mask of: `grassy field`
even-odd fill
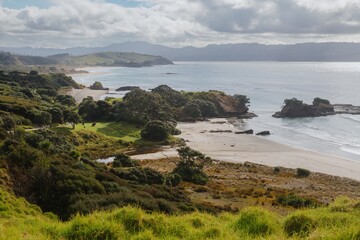
[[[119,138],[125,141],[132,142],[136,141],[136,140],[140,139],[140,133],[143,127],[144,126],[122,122],[106,122],[104,123],[98,123],[97,122],[95,126],[92,126],[92,123],[78,124],[75,129],[77,131],[81,131],[85,129],[88,130],[94,131],[108,136],[113,137]]]
[[[280,216],[261,208],[247,208],[236,214],[224,213],[217,216],[198,212],[182,215],[167,215],[159,213],[149,213],[135,207],[126,207],[106,212],[98,212],[85,216],[75,216],[69,222],[60,222],[53,214],[43,213],[35,206],[28,203],[23,199],[17,198],[12,194],[0,188],[0,239],[27,239],[31,240],[52,239],[110,239],[187,239],[191,240],[206,239],[311,239],[360,240],[360,202],[341,197],[328,207],[296,211],[286,216]]]
[[[118,138],[128,142],[135,142],[135,141],[140,139],[140,133],[143,127],[144,126],[123,122],[99,122],[94,126],[92,126],[92,123],[78,124],[76,126],[74,130],[78,132],[91,131],[103,134],[107,136],[112,137]],[[68,125],[59,127],[58,128],[68,129],[72,129],[71,125]]]

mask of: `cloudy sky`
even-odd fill
[[[152,42],[176,47],[188,45],[201,46],[214,43],[239,43],[243,42],[276,43],[316,42],[335,41],[360,42],[360,0],[0,0],[0,46],[9,47],[29,46],[38,47],[106,46],[110,44],[136,40]]]

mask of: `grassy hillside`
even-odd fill
[[[60,59],[59,63],[61,64],[75,66],[121,66],[136,67],[157,65],[161,65],[172,64],[172,62],[162,57],[156,56],[146,55],[135,53],[110,52],[109,52],[105,52],[103,53],[99,53],[91,54],[80,56],[70,56]],[[52,59],[56,59],[56,56],[50,58]]]
[[[341,197],[328,207],[297,211],[287,216],[280,216],[267,211],[261,208],[247,208],[237,214],[224,213],[219,215],[214,215],[198,212],[180,215],[168,215],[160,213],[149,213],[134,207],[125,207],[105,212],[98,212],[85,216],[78,215],[67,222],[61,222],[52,214],[43,214],[39,208],[28,203],[24,199],[18,198],[0,187],[0,229],[1,233],[0,238],[9,240],[16,239],[93,239],[167,239],[222,239],[226,240],[237,239],[310,239],[355,240],[360,239],[360,217],[360,202]]]
[[[136,67],[145,67],[157,65],[164,65],[173,64],[172,62],[160,56],[156,56],[134,53],[112,52],[97,53],[80,56],[71,56],[67,54],[62,54],[46,57],[28,56],[16,55],[9,53],[0,52],[0,65],[1,69],[14,69],[15,67],[18,69],[25,68],[31,66],[39,66],[40,70],[46,66],[52,66],[48,69],[54,71],[59,70],[55,67],[61,66],[60,68],[64,66],[71,67],[100,66],[113,66]]]

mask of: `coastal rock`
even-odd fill
[[[232,133],[232,131],[230,130],[210,130],[209,133]]]
[[[310,105],[303,103],[304,102],[295,98],[294,98],[292,99],[287,99],[284,101],[285,105],[280,112],[276,112],[273,116],[273,117],[278,118],[289,118],[312,117],[317,117],[322,116],[333,115],[335,114],[334,107],[328,100],[319,98],[315,98],[312,105]]]
[[[104,88],[101,82],[96,81],[94,84],[89,87],[90,89],[95,90],[109,90],[109,88]]]
[[[268,131],[263,131],[256,134],[258,136],[266,136],[270,135],[270,132]]]
[[[239,119],[251,119],[255,117],[258,117],[258,115],[252,112],[249,112],[242,114],[236,117]]]
[[[253,129],[250,129],[248,130],[236,132],[234,133],[237,134],[253,134],[254,133]]]
[[[334,110],[336,114],[347,114],[360,115],[360,106],[354,106],[350,104],[334,104]]]
[[[116,91],[131,91],[136,89],[140,89],[140,87],[136,86],[124,86],[122,87],[121,87],[115,90]]]

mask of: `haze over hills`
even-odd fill
[[[136,67],[146,67],[156,65],[161,65],[174,64],[166,58],[160,56],[156,56],[133,53],[115,52],[102,52],[89,54],[78,56],[72,56],[66,53],[62,54],[51,55],[46,57],[42,56],[36,56],[24,55],[12,54],[8,52],[0,53],[0,65],[9,66],[17,66],[40,65],[60,65],[76,67],[91,66],[113,66]]]
[[[225,44],[208,45],[208,46],[199,48],[195,47],[191,47],[173,48],[156,44],[151,44],[147,42],[137,41],[139,42],[126,42],[117,44],[113,44],[103,47],[79,47],[63,49],[49,48],[32,48],[28,47],[20,48],[0,47],[0,51],[12,52],[12,53],[37,56],[46,56],[65,53],[76,56],[102,52],[135,52],[143,54],[147,54],[165,57],[173,61],[360,61],[360,43],[341,43],[337,42],[319,43],[302,43],[290,45],[267,45],[255,43]]]

